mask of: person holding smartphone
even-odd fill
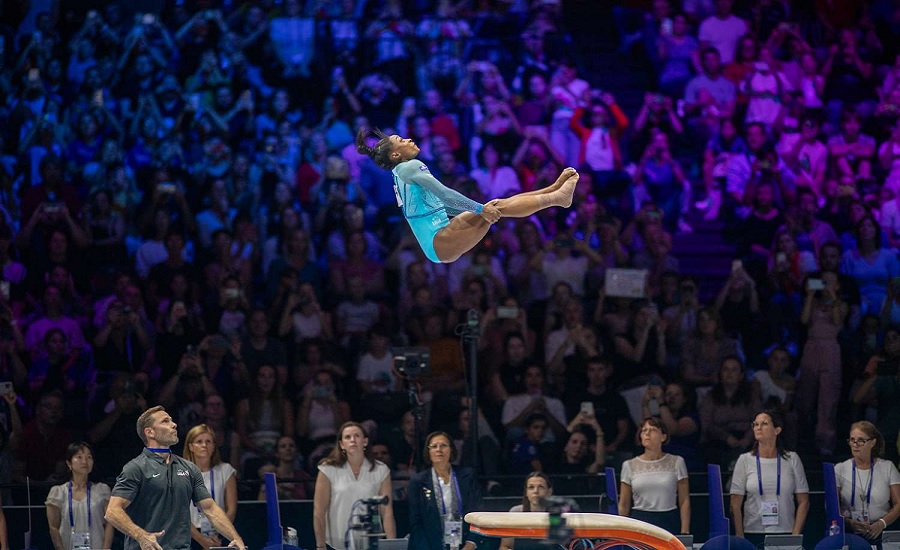
[[[816,418],[815,437],[820,453],[827,456],[833,453],[836,441],[837,406],[841,389],[841,348],[837,339],[850,308],[840,297],[840,288],[837,273],[826,271],[818,279],[808,278],[806,294],[800,321],[808,327],[808,337],[804,348],[800,366],[800,375],[796,397],[796,402],[800,418]]]
[[[587,401],[581,403],[581,410],[568,424],[569,436],[563,449],[561,459],[553,468],[554,474],[581,474],[586,473],[597,474],[604,465],[606,460],[606,453],[603,438],[604,434],[602,428],[597,420],[593,402]]]

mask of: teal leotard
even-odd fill
[[[397,201],[404,215],[427,258],[433,262],[440,263],[433,244],[434,235],[441,229],[449,224],[449,216],[466,211],[481,213],[484,206],[445,186],[430,173],[427,166],[419,160],[413,159],[396,165],[392,170]]]

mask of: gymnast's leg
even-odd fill
[[[532,196],[550,193],[559,189],[567,179],[576,173],[576,169],[571,167],[566,167],[561,173],[555,182],[549,186],[539,189],[518,194],[517,196]]]
[[[498,199],[488,202],[500,210],[502,217],[520,218],[529,216],[540,210],[555,206],[567,208],[571,205],[575,187],[579,178],[578,174],[574,173],[565,180],[559,188],[551,192],[533,195],[527,194],[516,195],[508,198]]]
[[[438,257],[443,263],[449,263],[454,261],[478,244],[486,235],[492,224],[480,215],[472,212],[464,212],[450,220],[450,224],[438,231],[433,238],[433,246]]]
[[[453,262],[480,242],[487,233],[492,224],[479,214],[465,212],[449,220],[450,224],[438,231],[433,238],[433,245],[438,258],[445,263]],[[519,218],[528,216],[540,210],[553,206],[570,207],[575,187],[579,178],[577,172],[567,178],[557,190],[551,192],[532,195],[522,194],[503,199],[496,199],[488,203],[497,207],[503,217]]]

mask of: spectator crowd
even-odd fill
[[[897,462],[900,403],[900,58],[897,54],[898,7],[886,0],[815,3],[715,0],[622,1],[613,8],[623,58],[646,74],[648,85],[632,110],[623,90],[609,89],[574,47],[558,1],[330,0],[244,2],[197,0],[180,2],[109,3],[93,10],[51,0],[5,7],[0,34],[0,376],[11,383],[0,405],[0,482],[63,479],[70,442],[90,441],[98,479],[112,479],[141,448],[134,421],[150,404],[164,404],[182,436],[201,423],[212,429],[219,457],[244,481],[268,471],[310,482],[348,420],[364,425],[374,456],[402,478],[415,472],[425,432],[441,429],[453,440],[455,465],[475,466],[480,476],[593,473],[640,455],[642,440],[684,459],[678,475],[714,462],[744,471],[756,428],[764,407],[778,416],[779,442],[810,460],[851,453],[839,440],[853,421],[870,420],[884,436],[884,456]],[[422,159],[441,182],[480,202],[543,188],[568,165],[581,172],[573,208],[545,210],[527,219],[501,221],[478,247],[450,265],[427,261],[397,209],[391,175],[357,152],[352,139],[361,125],[415,139]],[[728,276],[686,275],[673,243],[707,226],[721,228],[736,251]],[[454,330],[474,309],[480,321],[477,419],[470,418],[464,350]],[[393,368],[393,350],[413,345],[430,348],[430,374],[407,381]],[[644,269],[647,291],[641,299],[618,296],[604,286],[608,269]],[[283,498],[312,498],[312,483],[281,487]],[[409,410],[409,389],[426,403],[422,412]],[[469,447],[472,422],[478,424],[478,457]],[[643,473],[636,463],[627,468],[628,480]]]

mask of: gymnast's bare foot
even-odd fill
[[[576,169],[572,167],[567,167],[562,171],[560,175],[554,183],[546,188],[545,187],[546,192],[553,192],[559,189],[569,178],[577,173]]]
[[[560,206],[567,208],[571,206],[576,186],[580,176],[577,172],[564,181],[558,192],[562,194],[562,197],[560,202]]]

